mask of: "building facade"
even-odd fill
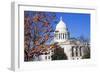
[[[86,52],[87,50],[88,52],[88,47],[90,46],[86,43],[81,42],[78,40],[74,40],[70,38],[70,34],[66,25],[63,21],[62,17],[61,17],[59,22],[56,26],[56,28],[54,34],[54,40],[55,44],[56,42],[61,46],[64,51],[64,52],[66,55],[69,61],[70,60],[75,60],[82,59],[82,58]],[[35,58],[39,58],[36,60],[48,60],[46,61],[51,60],[53,59],[51,57],[53,54],[52,50],[48,50],[48,54],[43,54]]]
[[[69,59],[73,60],[78,59],[82,59],[82,58],[84,55],[86,50],[88,50],[88,46],[90,46],[86,43],[81,42],[78,40],[74,40],[70,38],[70,34],[67,27],[65,23],[63,21],[61,16],[59,23],[57,25],[54,33],[55,33],[54,41],[57,42],[58,42],[58,43],[64,50],[64,52],[68,58]]]

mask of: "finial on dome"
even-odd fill
[[[62,20],[62,16],[61,15],[60,20]]]

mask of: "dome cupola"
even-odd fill
[[[55,37],[54,38],[56,42],[63,42],[67,40],[68,40],[69,35],[68,30],[65,23],[63,22],[62,17],[60,17],[60,21],[59,22],[56,26],[55,33],[54,31]]]
[[[55,31],[63,32],[67,32],[67,28],[65,23],[63,22],[62,17],[60,17],[60,21],[59,22],[56,26],[56,30]]]

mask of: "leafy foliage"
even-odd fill
[[[39,55],[43,52],[44,48],[46,51],[47,49],[46,43],[51,41],[53,39],[53,35],[54,29],[52,27],[51,22],[55,22],[54,21],[56,17],[57,16],[53,13],[45,12],[40,12],[28,11],[24,11],[24,60],[27,61],[32,61],[33,54],[34,55]]]

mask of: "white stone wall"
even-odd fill
[[[40,55],[39,58],[40,61],[51,61],[51,55],[49,54],[45,55]]]
[[[73,45],[69,44],[69,45],[64,45],[64,44],[60,45],[62,48],[64,48],[64,51],[67,57],[68,57],[68,60],[72,59],[71,60],[78,60],[78,59],[82,59],[82,57],[85,54],[85,51],[86,51],[86,47],[82,47],[80,48],[80,45],[78,46],[77,45],[74,45],[73,54],[74,54],[74,56],[72,56],[72,47]],[[77,55],[76,55],[76,52],[77,52]],[[76,51],[76,50],[78,50]],[[81,49],[81,50],[80,50]],[[81,53],[81,54],[80,54]]]
[[[71,45],[60,45],[63,49],[64,47],[64,52],[68,58],[69,59],[71,59]]]

